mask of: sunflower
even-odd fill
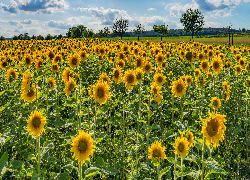
[[[21,91],[26,91],[30,88],[31,80],[32,80],[32,76],[29,71],[29,69],[28,69],[24,72],[22,80]]]
[[[79,66],[80,62],[80,59],[78,55],[75,54],[73,55],[68,58],[68,62],[71,68],[73,68],[73,69]]]
[[[80,51],[79,55],[82,61],[85,62],[87,60],[88,56],[89,55],[85,52],[87,51]]]
[[[126,71],[123,78],[123,82],[125,83],[126,88],[132,90],[134,85],[138,84],[137,83],[136,77],[135,75],[135,71],[130,69]]]
[[[124,69],[125,65],[125,61],[121,60],[119,60],[116,62],[116,66],[120,66],[121,69]]]
[[[205,61],[202,61],[200,65],[200,70],[201,68],[203,72],[208,72],[209,70],[209,62],[207,60],[203,60]]]
[[[51,62],[56,63],[62,63],[63,61],[63,59],[61,55],[59,54],[57,54],[53,59],[53,61]]]
[[[34,110],[36,111],[32,112],[28,120],[26,120],[28,124],[27,127],[27,131],[31,132],[30,133],[30,135],[32,135],[36,137],[40,137],[41,136],[43,132],[45,132],[44,126],[47,122],[46,121],[46,117],[43,116],[43,112],[41,111]]]
[[[156,63],[160,66],[163,62],[164,61],[164,57],[162,53],[158,53],[155,58]]]
[[[219,74],[223,68],[223,63],[221,59],[218,57],[213,58],[213,61],[211,62],[212,70],[217,74]]]
[[[235,65],[235,73],[238,75],[240,75],[242,71],[242,69],[240,65]]]
[[[227,92],[230,92],[230,86],[227,81],[224,81],[223,84],[223,90]]]
[[[48,54],[49,59],[52,61],[55,56],[55,53],[53,51],[49,51]]]
[[[165,151],[165,146],[162,146],[161,142],[156,141],[150,145],[152,146],[150,147],[148,147],[149,154],[148,158],[153,160],[158,161],[162,160],[167,159],[166,155],[164,151]]]
[[[121,66],[116,66],[116,68],[114,68],[112,75],[113,73],[113,79],[115,82],[119,84],[122,80],[122,71],[120,67]]]
[[[135,71],[136,76],[136,80],[139,81],[141,81],[143,77],[144,73],[144,72],[141,68],[137,68]]]
[[[7,70],[8,64],[8,63],[6,59],[5,59],[1,61],[0,62],[0,68],[5,71]]]
[[[246,58],[241,58],[239,61],[239,65],[243,68],[245,66],[246,62]]]
[[[178,80],[173,82],[172,88],[171,92],[176,96],[174,97],[181,97],[185,94],[186,90],[186,86],[182,79],[180,79]]]
[[[185,56],[186,62],[190,64],[192,63],[194,58],[193,57],[193,53],[190,51],[188,51]]]
[[[232,66],[232,64],[228,59],[225,64],[226,64],[226,68],[229,70]]]
[[[198,55],[198,59],[199,61],[203,61],[204,57],[203,52],[200,52]]]
[[[76,86],[76,83],[73,78],[70,77],[68,82],[67,80],[65,83],[65,87],[64,92],[66,96],[68,96],[72,93],[70,92],[73,92]]]
[[[90,98],[94,99],[93,95],[94,85],[89,85],[88,89],[88,93],[90,97]]]
[[[58,72],[60,67],[60,65],[59,67],[57,63],[53,63],[52,65],[51,63],[51,71],[54,73]]]
[[[24,58],[25,65],[28,67],[30,67],[32,64],[33,60],[31,56],[30,55],[26,55]]]
[[[199,69],[195,69],[194,71],[194,75],[196,79],[197,78],[201,75],[201,71]]]
[[[16,70],[17,69],[10,68],[6,73],[6,77],[5,77],[7,82],[10,84],[15,80],[17,79],[18,74]]]
[[[50,89],[53,90],[56,85],[56,83],[55,78],[54,80],[51,76],[50,78],[48,78],[47,82]]]
[[[221,104],[220,99],[217,97],[212,97],[211,102],[211,106],[215,109],[216,109],[220,108]]]
[[[98,81],[103,82],[101,81],[106,82],[107,82],[108,85],[110,85],[111,81],[108,75],[106,74],[108,73],[102,73],[100,76]]]
[[[177,139],[174,146],[173,146],[175,149],[175,154],[179,155],[183,158],[187,156],[189,148],[189,143],[186,137],[181,137],[183,138],[177,137]]]
[[[208,56],[209,58],[213,58],[213,51],[211,50],[209,51],[208,52]]]
[[[159,104],[160,104],[160,103],[163,98],[163,96],[161,94],[161,87],[159,86],[154,82],[151,84],[151,88],[150,93],[152,93],[155,101]]]
[[[34,101],[40,92],[38,89],[38,88],[35,87],[35,84],[32,84],[32,87],[22,87],[21,91],[21,95],[22,99],[26,102],[30,102],[29,103]]]
[[[230,96],[230,93],[226,91],[224,92],[223,92],[222,96],[225,101],[228,101]]]
[[[73,74],[69,67],[66,67],[62,74],[62,78],[64,81],[65,82],[69,81],[70,76],[72,79],[73,75]]]
[[[188,75],[185,76],[186,82],[186,83],[189,87],[193,81],[193,80],[192,76]]]
[[[40,71],[43,66],[43,60],[41,58],[37,58],[35,62],[35,67],[37,71]]]
[[[166,79],[165,81],[166,78],[167,77],[160,73],[155,73],[154,77],[154,81],[160,86],[161,86],[165,83]]]
[[[219,141],[221,141],[224,139],[225,131],[226,128],[224,124],[226,115],[217,114],[213,115],[214,114],[209,113],[209,118],[207,119],[205,119],[204,124],[202,128],[203,138],[204,140],[206,137],[206,143],[209,147],[212,143],[214,148],[218,147],[219,143]]]
[[[72,141],[71,147],[72,145],[72,147],[70,151],[74,153],[72,157],[79,161],[77,162],[80,163],[84,164],[86,160],[90,160],[89,156],[93,156],[93,152],[95,151],[96,146],[94,145],[94,141],[95,140],[91,139],[91,134],[87,134],[89,133],[82,131],[84,130],[79,130],[79,135],[75,138]]]
[[[187,131],[185,131],[185,136],[187,139],[189,143],[189,147],[194,147],[194,142],[195,144],[194,137],[193,133],[189,130]]]
[[[239,60],[243,57],[239,54],[236,54],[235,59],[238,63],[239,61]]]
[[[138,68],[142,68],[144,64],[144,61],[142,56],[141,56],[137,58],[135,62],[135,67]]]
[[[119,60],[121,60],[125,61],[126,57],[126,54],[125,56],[124,52],[121,51],[117,53],[117,56]]]
[[[145,73],[148,74],[152,71],[153,67],[152,69],[152,66],[151,62],[147,61],[144,65],[144,69],[143,67]]]
[[[110,94],[109,87],[106,81],[98,81],[97,84],[94,85],[93,90],[93,96],[96,102],[98,102],[100,104],[105,104],[108,99],[110,98]]]
[[[245,70],[248,72],[250,72],[250,63],[247,63],[245,67]]]

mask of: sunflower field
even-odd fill
[[[0,148],[0,179],[165,179],[250,179],[250,116],[248,112],[250,104],[249,98],[250,48],[245,45],[238,46],[218,45],[213,44],[207,45],[196,42],[188,42],[172,43],[166,42],[106,41],[99,39],[64,39],[58,40],[34,40],[0,41],[0,48]]]

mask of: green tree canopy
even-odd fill
[[[193,35],[202,30],[204,23],[204,18],[200,11],[198,9],[192,10],[191,8],[187,10],[186,13],[182,14],[182,18],[181,16],[180,21],[183,25],[184,26],[184,30],[186,33],[191,32],[192,34],[192,38],[193,40]]]
[[[161,42],[162,40],[162,36],[167,35],[169,33],[168,26],[167,24],[165,27],[165,23],[164,25],[154,25],[153,28],[153,32],[158,32],[159,33],[161,37]]]
[[[143,33],[144,33],[145,29],[140,25],[142,24],[140,24],[135,27],[137,28],[133,30],[133,34],[138,34],[138,42],[139,40],[139,35]]]
[[[125,33],[128,29],[129,23],[127,19],[120,18],[122,19],[116,19],[116,21],[114,22],[112,30],[113,30],[113,34],[116,34],[121,36],[121,40],[124,33],[125,35]]]

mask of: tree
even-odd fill
[[[5,40],[5,37],[1,36],[0,39],[1,41]]]
[[[198,9],[192,10],[191,8],[187,10],[186,13],[182,14],[182,18],[181,16],[180,21],[183,25],[184,26],[184,30],[186,33],[191,32],[192,34],[192,38],[193,40],[193,35],[201,31],[203,27],[204,23],[204,18],[200,11]]]
[[[124,33],[125,35],[125,33],[128,29],[128,25],[129,23],[127,19],[126,19],[120,18],[122,19],[116,19],[116,21],[114,22],[112,30],[113,30],[113,33],[121,36],[121,40]]]
[[[161,37],[161,42],[162,40],[162,36],[167,35],[169,33],[168,26],[169,25],[165,26],[165,22],[164,25],[154,25],[153,28],[153,32],[158,32],[159,33]]]
[[[137,28],[133,30],[133,34],[138,34],[138,42],[139,40],[139,35],[143,33],[144,33],[145,29],[140,25],[142,24],[140,24],[135,27]]]
[[[79,25],[76,27],[71,28],[71,37],[74,38],[78,38],[82,37],[83,32],[87,30],[85,29],[88,28],[83,25]]]
[[[13,37],[13,40],[18,40],[18,38],[15,34]]]
[[[111,34],[110,29],[108,27],[104,27],[104,30],[99,30],[99,31],[98,35],[104,37],[108,38]]]
[[[23,34],[20,34],[18,37],[19,40],[22,40],[23,38]]]
[[[52,40],[53,36],[52,37],[49,33],[45,38],[45,40]]]
[[[89,30],[83,31],[83,34],[82,35],[86,38],[92,38],[96,37],[96,36],[92,29],[87,29]]]
[[[44,40],[44,37],[42,35],[38,35],[37,38],[39,40]]]

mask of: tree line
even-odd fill
[[[99,37],[100,38],[105,37],[103,38],[115,37],[119,36],[122,40],[122,37],[138,37],[138,42],[140,36],[147,37],[151,37],[160,36],[162,42],[162,37],[167,36],[165,35],[172,36],[186,36],[184,35],[192,36],[192,40],[194,35],[218,35],[220,36],[227,35],[228,31],[235,34],[246,33],[250,33],[250,30],[247,30],[244,28],[237,30],[228,28],[203,28],[204,24],[204,17],[198,9],[193,10],[189,9],[181,15],[180,21],[183,25],[185,29],[168,29],[168,25],[162,24],[164,25],[154,25],[153,30],[145,31],[144,27],[140,24],[136,25],[132,32],[127,32],[129,25],[129,20],[122,18],[118,19],[117,18],[113,24],[113,28],[106,27],[98,32],[99,33],[94,33],[93,29],[88,29],[83,25],[79,25],[75,27],[70,27],[65,36],[61,35],[55,35],[53,36],[49,34],[45,37],[41,35],[35,36],[30,36],[26,33],[18,35],[19,36],[14,35],[13,40],[26,40],[35,39],[42,40],[61,39],[62,37],[69,38],[95,38]],[[5,40],[5,38],[1,35],[0,40]]]

